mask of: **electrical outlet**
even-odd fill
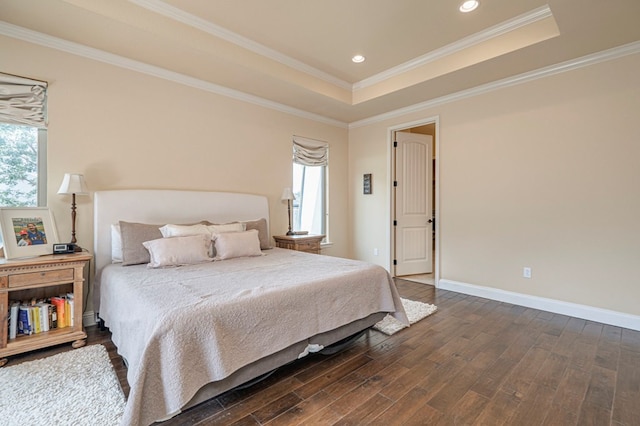
[[[373,250],[373,254],[374,256],[378,256],[379,255],[379,251],[378,248],[374,248]]]
[[[523,270],[523,277],[529,279],[532,277],[532,271],[530,267],[524,267]]]

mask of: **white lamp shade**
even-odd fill
[[[286,187],[288,188],[284,188],[281,198],[281,200],[294,200],[295,198],[290,187]]]
[[[66,173],[64,176],[63,181],[57,193],[62,195],[66,194],[68,195],[72,194],[81,195],[88,195],[89,193],[83,174],[71,173]]]

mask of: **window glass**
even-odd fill
[[[46,133],[34,127],[10,124],[0,123],[0,206],[33,207],[38,205],[38,188],[39,144],[39,133]]]
[[[326,166],[306,166],[295,163],[293,165],[293,185],[292,189],[295,197],[293,201],[293,222],[292,226],[294,231],[307,231],[311,234],[326,234]]]

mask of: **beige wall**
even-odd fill
[[[640,315],[640,288],[637,267],[640,248],[640,55],[634,55],[507,88],[380,123],[351,129],[349,136],[350,182],[353,256],[384,265],[388,258],[388,247],[375,257],[372,248],[388,245],[389,206],[388,167],[388,131],[391,127],[429,117],[439,117],[441,278],[460,282]],[[364,197],[359,190],[362,173],[373,173],[375,193]],[[521,278],[524,265],[532,268],[533,279]]]
[[[278,201],[283,187],[291,184],[290,136],[296,134],[331,142],[330,186],[331,246],[326,254],[354,257],[385,265],[389,258],[389,128],[429,117],[439,117],[441,278],[640,315],[640,289],[635,268],[640,250],[640,177],[638,136],[640,132],[640,54],[511,87],[376,124],[349,130],[325,125],[43,47],[0,37],[0,71],[49,81],[48,202],[56,218],[60,239],[65,242],[70,234],[69,200],[55,194],[65,171],[83,172],[92,190],[131,188],[166,188],[233,191],[262,194],[269,198],[272,234],[286,231],[286,207]],[[92,248],[92,200],[78,198],[78,240],[83,247]],[[362,195],[363,173],[373,174],[373,195]],[[522,266],[533,268],[533,280],[522,279]]]
[[[269,198],[272,234],[281,234],[287,231],[287,210],[280,200],[282,189],[292,182],[291,138],[294,134],[327,141],[330,145],[330,187],[331,247],[323,250],[326,255],[348,256],[347,189],[343,184],[347,179],[347,129],[332,126],[278,112],[113,66],[0,36],[0,71],[44,80],[50,82],[48,104],[48,204],[55,215],[60,241],[70,240],[70,199],[55,194],[65,172],[83,172],[91,190],[139,188],[164,188],[239,192],[265,195]],[[90,249],[93,245],[93,218],[92,199],[78,196],[78,214],[77,237],[80,245]]]

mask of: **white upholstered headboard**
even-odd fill
[[[94,251],[96,278],[100,275],[102,268],[111,262],[111,225],[121,221],[157,224],[173,223],[180,224],[208,220],[215,223],[250,220],[265,218],[269,224],[269,213],[268,202],[266,196],[236,193],[170,190],[113,190],[111,191],[96,191],[94,197]]]

